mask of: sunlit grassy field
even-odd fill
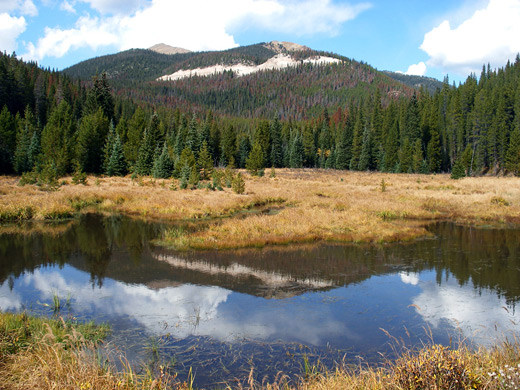
[[[149,219],[159,219],[168,221],[199,220],[211,221],[195,231],[173,228],[164,234],[162,243],[181,249],[233,248],[307,242],[322,240],[357,242],[386,242],[412,239],[427,234],[424,225],[430,221],[443,220],[480,225],[520,224],[520,179],[513,177],[482,177],[453,180],[447,175],[427,175],[395,174],[297,169],[277,169],[275,177],[253,177],[244,172],[246,183],[245,194],[237,195],[229,187],[220,192],[206,189],[178,190],[178,184],[170,180],[89,177],[87,185],[71,185],[71,178],[64,178],[62,186],[56,191],[43,191],[32,185],[19,186],[17,177],[0,177],[0,221],[65,219],[87,210],[121,213]]]

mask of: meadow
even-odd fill
[[[237,194],[225,187],[220,191],[206,188],[181,190],[175,180],[154,179],[146,177],[88,177],[86,185],[73,185],[71,177],[62,179],[62,184],[56,191],[44,191],[33,185],[18,186],[18,177],[0,177],[0,222],[63,220],[87,211],[123,214],[141,218],[189,224],[189,228],[172,227],[165,232],[159,243],[182,250],[191,249],[237,248],[322,241],[382,243],[409,240],[428,235],[425,224],[436,221],[444,221],[481,226],[516,225],[520,224],[520,180],[514,177],[472,177],[455,180],[444,174],[425,175],[356,172],[329,170],[277,169],[274,175],[259,177],[242,172],[245,179],[245,193]]]

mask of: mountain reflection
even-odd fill
[[[514,307],[520,296],[520,243],[518,230],[486,230],[441,223],[430,228],[437,237],[405,244],[378,246],[346,245],[324,245],[271,248],[238,251],[176,252],[152,246],[149,242],[162,232],[165,226],[126,218],[87,215],[61,229],[51,229],[48,233],[20,234],[12,233],[0,235],[0,310],[19,310],[39,302],[51,302],[53,294],[71,295],[73,314],[89,318],[106,319],[117,327],[141,327],[153,334],[171,333],[180,338],[195,335],[209,336],[221,340],[239,338],[306,343],[321,346],[332,343],[343,348],[355,345],[377,349],[388,342],[379,328],[392,329],[398,334],[405,327],[418,335],[425,323],[442,333],[443,327],[458,328],[470,339],[482,340],[476,333],[482,329],[500,329],[505,332],[515,331],[519,320]]]

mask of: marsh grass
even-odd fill
[[[108,327],[91,324],[75,324],[65,321],[61,318],[52,320],[36,318],[23,314],[0,313],[0,389],[79,389],[83,390],[90,389],[108,390],[121,389],[131,390],[146,389],[188,389],[189,382],[180,383],[174,376],[167,374],[160,366],[157,372],[146,371],[138,375],[125,359],[120,357],[123,371],[116,371],[113,364],[100,357],[97,351],[97,344],[107,335]]]
[[[175,187],[176,191],[170,191],[171,180],[123,177],[89,177],[88,182],[98,185],[63,185],[55,192],[43,192],[33,185],[17,186],[17,178],[0,176],[0,222],[27,220],[46,220],[67,219],[91,209],[102,212],[117,213],[165,221],[193,221],[221,219],[220,223],[208,224],[203,228],[191,230],[184,235],[179,249],[194,249],[259,247],[272,244],[304,243],[318,240],[360,242],[385,242],[409,240],[426,235],[425,223],[443,220],[473,225],[520,224],[520,179],[512,177],[495,177],[463,178],[454,182],[448,175],[424,175],[376,173],[305,169],[277,169],[275,177],[252,176],[242,171],[247,191],[239,196],[226,186],[222,191],[211,191],[205,188],[192,190]],[[246,212],[277,206],[277,213]],[[220,173],[222,182],[236,174],[229,169]],[[173,237],[176,248],[180,237]],[[161,241],[167,244],[167,235]]]

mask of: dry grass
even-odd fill
[[[451,180],[448,175],[425,175],[366,173],[338,171],[277,169],[275,178],[244,176],[246,180],[246,194],[236,195],[229,188],[223,191],[197,190],[169,190],[171,181],[145,179],[138,183],[128,178],[90,178],[87,186],[63,185],[57,192],[43,192],[33,186],[18,187],[16,178],[0,177],[0,220],[35,219],[55,219],[68,217],[94,206],[98,210],[172,221],[226,217],[194,233],[166,234],[162,241],[179,249],[233,248],[325,240],[359,242],[383,242],[412,239],[427,234],[423,226],[425,222],[443,220],[480,225],[520,223],[520,179],[511,177],[486,177]],[[250,209],[255,205],[277,208],[273,213],[236,213]]]
[[[492,349],[480,348],[476,350],[469,349],[465,346],[455,349],[435,344],[428,345],[417,351],[405,350],[395,362],[388,362],[384,367],[372,367],[368,366],[343,369],[332,373],[311,368],[310,373],[296,385],[288,385],[283,377],[274,383],[270,384],[257,384],[250,378],[247,388],[253,390],[364,390],[461,390],[480,389],[485,390],[518,389],[520,385],[520,344],[516,341],[512,343],[506,342]]]
[[[0,389],[40,389],[44,390],[57,389],[125,389],[129,390],[146,389],[172,389],[183,390],[192,389],[192,383],[181,383],[161,369],[155,373],[136,374],[128,363],[123,362],[124,370],[117,373],[104,359],[99,359],[92,339],[99,337],[99,330],[91,326],[73,326],[61,320],[47,320],[28,317],[24,314],[17,315],[0,313]],[[512,342],[505,342],[491,349],[482,348],[472,350],[463,345],[458,349],[432,344],[415,351],[404,349],[396,360],[379,367],[361,366],[347,368],[331,373],[312,366],[306,367],[306,374],[295,384],[290,384],[282,372],[272,384],[254,382],[253,370],[244,382],[248,383],[237,388],[254,390],[317,390],[384,389],[405,390],[416,389],[455,390],[478,389],[486,390],[515,389],[520,385],[520,343],[516,340]]]
[[[105,360],[102,365],[98,359],[95,340],[107,330],[90,325],[71,325],[60,319],[49,320],[29,317],[23,313],[15,315],[7,313],[0,313],[0,390],[39,389],[43,390],[66,389],[94,390],[117,389],[135,390],[142,389],[187,389],[186,383],[177,383],[165,373],[138,375],[127,364],[125,372],[115,372]]]

